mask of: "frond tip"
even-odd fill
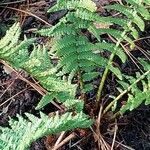
[[[91,126],[92,122],[92,121],[88,119],[88,118],[85,114],[81,113],[74,115],[71,113],[66,113],[61,116],[60,117],[57,113],[54,117],[49,118],[46,114],[40,113],[40,118],[34,116],[34,115],[26,113],[26,115],[28,119],[25,119],[19,115],[17,116],[18,120],[18,121],[11,119],[10,119],[9,123],[11,128],[8,128],[0,127],[0,149],[3,150],[27,150],[30,146],[31,143],[41,137],[51,134],[55,134],[59,132],[71,130],[77,128],[86,128]]]
[[[22,64],[23,63],[27,60],[28,56],[28,49],[29,45],[31,45],[34,41],[34,39],[25,39],[21,42],[20,43],[19,38],[21,33],[21,29],[19,23],[14,23],[14,25],[7,31],[5,36],[1,39],[0,40],[0,59],[2,59],[9,62],[9,63],[15,67],[19,68]]]

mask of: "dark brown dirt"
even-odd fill
[[[150,148],[150,107],[148,106],[141,106],[141,107],[128,114],[125,115],[122,119],[123,121],[127,123],[127,125],[125,126],[120,127],[120,129],[118,133],[118,136],[121,141],[123,140],[126,145],[128,145],[136,150],[149,150]]]

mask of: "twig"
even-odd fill
[[[97,121],[97,128],[100,128],[101,119],[103,107],[102,104],[101,104],[98,116]]]
[[[0,100],[2,97],[13,84],[15,80],[13,81],[12,81],[9,85],[0,96]],[[16,78],[15,77],[15,79],[16,79]]]
[[[115,141],[118,128],[117,123],[116,121],[115,128],[114,135],[112,144],[111,149],[112,150],[114,149]]]
[[[36,18],[42,22],[49,26],[53,26],[46,21],[36,15],[31,12],[19,9],[11,7],[5,7],[5,8],[17,11],[27,14],[30,16],[32,16]],[[4,8],[4,6],[0,6],[0,7]]]
[[[60,143],[55,147],[51,150],[56,150],[65,144],[72,139],[76,137],[75,133],[74,132],[67,137]]]
[[[132,41],[134,42],[134,43],[142,40],[149,39],[150,39],[150,36],[146,36],[148,37],[143,37]],[[129,45],[131,43],[128,43],[124,45],[125,47]]]
[[[29,88],[26,88],[21,91],[17,93],[11,97],[6,100],[6,101],[1,104],[0,103],[0,107],[1,107],[13,98],[20,94],[28,89]]]
[[[136,150],[126,145],[122,144],[123,140],[122,142],[115,141],[115,144],[117,144],[116,148],[117,147],[121,146],[127,149],[128,150]],[[108,140],[113,140],[107,137],[104,137]]]
[[[89,137],[90,135],[91,137],[91,132],[90,134],[84,137],[75,143],[70,146],[70,148],[77,146],[77,144],[78,144]]]
[[[108,143],[106,143],[106,141],[103,139],[102,135],[100,134],[100,130],[98,128],[96,128],[96,132],[93,130],[93,128],[90,128],[92,131],[95,137],[96,137],[96,139],[98,141],[98,146],[100,150],[110,150],[110,146],[108,145]],[[99,133],[98,132],[99,132]],[[97,134],[98,133],[98,134]]]
[[[7,5],[15,4],[25,2],[27,0],[19,0],[21,1],[17,1],[11,2],[1,3],[0,6]]]
[[[63,131],[60,135],[56,142],[54,146],[55,147],[60,143],[65,134],[65,131]]]
[[[150,62],[150,57],[149,59],[150,55],[150,54],[142,48],[136,45],[135,46],[142,54],[143,52],[143,54]]]
[[[139,62],[139,60],[135,58],[129,51],[126,47],[126,46],[124,46],[121,42],[120,45],[126,53],[130,58],[134,64],[136,65],[136,67],[142,72],[141,68],[139,67],[139,65],[136,63],[136,61]],[[110,38],[115,44],[117,41],[114,38],[109,35]],[[135,61],[135,60],[137,60]]]
[[[136,150],[132,148],[119,142],[117,141],[114,142],[117,143],[119,145],[120,145],[128,150]]]

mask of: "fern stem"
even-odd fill
[[[129,91],[130,91],[132,87],[140,81],[146,76],[150,73],[150,70],[149,70],[146,72],[140,77],[132,84],[125,90],[112,101],[104,110],[103,113],[104,115],[115,103],[117,101],[124,95]]]
[[[103,88],[107,77],[108,71],[109,73],[109,68],[117,51],[117,47],[118,47],[121,41],[122,40],[118,40],[118,42],[116,44],[115,50],[113,52],[110,56],[107,67],[106,68],[104,72],[101,80],[99,86],[96,98],[97,104],[99,102],[101,97]]]
[[[85,95],[84,88],[84,84],[81,73],[81,69],[78,73],[78,78],[79,80],[80,90],[81,97],[84,101],[85,99]]]
[[[104,72],[101,80],[99,86],[96,98],[96,101],[99,102],[101,97],[102,92],[105,82],[105,81],[107,77],[107,75],[109,71],[109,66],[113,59],[115,55],[115,53],[112,53],[109,60],[108,65],[105,70]]]
[[[117,49],[117,48],[120,44],[122,40],[123,39],[118,39],[118,40],[114,49],[114,50],[110,56],[107,67],[106,67],[101,80],[99,84],[99,86],[96,98],[97,106],[99,102],[101,97],[103,88],[105,83],[105,81],[107,77],[107,75],[109,71],[109,69],[115,55],[116,55]],[[124,37],[126,33],[126,31],[125,29],[121,36]],[[130,22],[126,25],[129,26],[131,26],[129,25],[133,22]]]
[[[80,90],[83,91],[83,89],[84,85],[82,84],[84,84],[82,78],[81,71],[78,72],[78,77],[80,86]]]

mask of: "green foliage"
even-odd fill
[[[118,82],[129,86],[133,79],[127,83],[123,81],[124,77],[118,67],[114,66],[113,60],[115,56],[118,56],[123,63],[125,62],[127,57],[121,44],[126,42],[130,44],[130,48],[134,48],[134,43],[133,41],[137,39],[139,31],[144,31],[145,27],[145,20],[150,20],[150,14],[146,6],[150,4],[150,1],[144,0],[146,1],[129,0],[122,4],[114,4],[105,6],[104,8],[110,11],[116,11],[120,16],[109,16],[105,17],[101,16],[96,13],[96,7],[94,3],[90,0],[86,1],[80,0],[60,0],[53,7],[48,10],[48,12],[53,12],[61,10],[67,10],[67,14],[55,25],[52,27],[47,29],[43,29],[37,32],[44,36],[54,37],[55,39],[54,43],[51,50],[54,54],[58,56],[60,60],[57,67],[60,72],[59,75],[69,74],[69,79],[70,81],[77,73],[82,76],[78,79],[81,79],[85,83],[84,88],[86,87],[86,91],[92,90],[93,88],[90,82],[100,74],[96,70],[97,67],[101,67],[105,69],[98,91],[97,98],[99,100],[106,78],[109,70],[120,80]],[[146,85],[146,82],[142,81],[143,84],[143,88],[139,89],[137,85],[132,88],[132,91],[129,95],[129,100],[125,106],[121,109],[122,113],[129,109],[131,110],[137,107],[142,101],[146,99],[146,103],[148,103],[146,97],[140,98],[142,94],[143,96],[147,88],[144,85]],[[100,35],[104,35],[102,34],[107,34],[112,37],[116,40],[115,44],[101,39]],[[86,35],[85,30],[91,33],[98,41],[92,44]],[[109,59],[105,58],[100,53],[105,51],[110,51],[111,55]],[[140,100],[136,101],[137,97],[137,93]],[[144,93],[141,92],[144,91]]]
[[[34,39],[26,40],[28,39],[26,39],[18,44],[18,40],[20,35],[20,29],[19,24],[15,24],[7,31],[6,36],[4,36],[0,41],[0,58],[7,61],[8,62],[13,66],[19,68],[20,68],[26,71],[31,75],[37,79],[44,88],[48,91],[49,99],[48,98],[46,102],[45,99],[45,95],[42,99],[42,100],[37,107],[37,109],[39,109],[46,105],[48,103],[56,98],[59,101],[65,104],[68,108],[73,109],[75,108],[76,110],[81,111],[83,107],[83,102],[75,99],[76,89],[76,85],[74,85],[62,80],[56,76],[56,70],[54,66],[52,64],[48,55],[48,53],[44,46],[41,49],[41,46],[34,46],[34,48],[30,55],[29,56],[28,47],[29,45],[34,42]]]
[[[19,67],[23,64],[21,63],[24,62],[27,60],[28,56],[28,49],[27,49],[30,44],[33,43],[34,40],[32,39],[28,40],[26,39],[18,44],[19,39],[20,35],[20,30],[19,23],[15,24],[9,29],[11,30],[7,30],[7,32],[5,36],[0,40],[0,58],[4,60],[9,61],[9,63],[13,64],[13,66],[18,67]]]
[[[121,93],[114,99],[114,103],[115,102],[119,99],[125,94],[128,93],[128,99],[126,103],[127,104],[124,104],[120,110],[121,115],[122,114],[129,110],[131,111],[136,108],[144,102],[145,102],[145,105],[149,105],[150,103],[150,64],[147,62],[142,60],[141,63],[142,64],[144,68],[144,72],[142,73],[138,72],[137,74],[136,72],[136,77],[130,76],[124,76],[124,81],[118,81],[118,82],[120,86],[118,89],[118,91]]]
[[[90,0],[86,1],[82,0],[58,0],[56,5],[49,9],[48,12],[53,12],[61,10],[67,10],[67,13],[57,24],[52,27],[38,31],[41,35],[46,36],[54,37],[55,39],[54,43],[51,50],[54,54],[60,58],[59,62],[57,67],[60,72],[59,74],[60,76],[68,74],[71,74],[71,80],[75,74],[81,75],[80,80],[85,81],[84,74],[88,74],[90,76],[88,82],[92,81],[96,76],[93,76],[93,71],[96,72],[96,68],[99,67],[106,68],[116,75],[122,81],[122,75],[119,68],[113,66],[113,59],[109,61],[101,55],[101,52],[106,51],[113,53],[113,57],[118,55],[122,62],[124,63],[126,59],[126,55],[123,49],[119,46],[121,42],[126,42],[131,44],[131,48],[135,46],[133,40],[138,38],[138,30],[143,31],[145,26],[144,19],[148,20],[150,17],[148,10],[144,6],[145,2],[147,4],[148,2],[137,1],[133,0],[128,0],[126,5],[117,4],[105,6],[105,9],[114,10],[121,13],[123,17],[121,18],[109,16],[105,17],[99,16],[96,12],[97,9],[95,3]],[[102,40],[99,36],[103,34],[107,34],[118,40],[116,45],[107,41]],[[97,43],[91,43],[83,31],[83,29],[91,33],[97,39]],[[119,26],[119,29],[114,29],[111,25],[115,25]],[[108,28],[103,26],[103,24],[110,25]],[[98,28],[95,24],[99,24]]]
[[[51,134],[55,134],[63,131],[70,130],[71,130],[75,128],[83,128],[90,127],[92,121],[88,120],[88,117],[82,113],[77,113],[79,114],[74,115],[71,113],[66,113],[60,116],[61,115],[57,114],[51,118],[46,115],[42,113],[40,113],[40,118],[37,117],[31,114],[26,113],[26,117],[29,119],[24,119],[23,117],[19,115],[17,116],[18,120],[19,121],[11,119],[10,120],[9,122],[10,128],[6,128],[0,127],[0,149],[3,150],[28,150],[30,146],[31,143],[41,137],[44,136]]]
[[[27,149],[33,141],[45,135],[52,134],[80,127],[81,128],[89,127],[92,123],[82,112],[83,108],[83,101],[76,99],[76,91],[77,85],[72,83],[73,78],[78,76],[78,82],[83,93],[93,89],[93,85],[91,82],[101,74],[97,71],[99,67],[105,69],[98,91],[98,101],[109,70],[118,78],[118,82],[121,87],[117,89],[120,93],[106,109],[107,110],[125,94],[128,93],[128,102],[121,108],[120,112],[123,113],[128,110],[132,110],[138,107],[143,101],[146,104],[150,104],[149,97],[150,99],[150,74],[150,66],[146,61],[142,61],[144,73],[137,73],[137,77],[125,76],[123,75],[118,67],[114,65],[113,59],[116,55],[124,63],[127,57],[124,51],[123,43],[128,43],[132,49],[134,46],[134,40],[138,38],[139,31],[143,31],[145,27],[144,20],[149,20],[150,16],[149,12],[145,5],[150,4],[150,0],[128,0],[123,5],[119,4],[115,4],[107,6],[104,8],[110,11],[112,10],[120,13],[120,16],[106,16],[108,17],[101,16],[96,13],[96,4],[90,0],[57,0],[56,5],[49,9],[48,12],[53,12],[61,10],[67,10],[66,14],[57,24],[52,27],[38,31],[41,35],[55,38],[50,52],[59,58],[58,63],[56,66],[52,64],[47,51],[45,47],[38,46],[34,46],[33,50],[29,53],[28,48],[34,41],[34,39],[25,39],[19,42],[20,32],[19,24],[14,24],[9,31],[7,31],[6,36],[0,40],[0,58],[6,61],[14,67],[18,69],[23,69],[39,81],[40,85],[45,88],[47,92],[39,103],[36,109],[40,109],[55,99],[63,104],[69,111],[76,110],[72,113],[66,113],[60,117],[58,114],[51,118],[41,113],[41,119],[30,114],[26,115],[28,119],[24,119],[20,116],[18,116],[18,121],[10,120],[10,128],[0,128],[0,133],[1,137],[0,142],[0,149],[8,150],[10,149],[23,150]],[[105,40],[100,37],[105,33],[111,37],[112,41]],[[89,32],[95,38],[95,42],[93,44],[88,37]],[[110,58],[105,57],[101,54],[107,50],[110,54]],[[61,80],[64,75],[68,77],[67,80]]]
[[[43,108],[46,104],[55,99],[62,103],[69,109],[75,111],[72,113],[66,113],[61,116],[57,114],[53,117],[50,118],[42,113],[41,114],[41,118],[38,118],[30,114],[25,114],[29,119],[24,119],[18,115],[18,121],[10,119],[9,124],[10,122],[10,128],[0,127],[0,149],[7,150],[26,150],[34,140],[49,134],[54,134],[59,132],[64,131],[70,130],[76,128],[84,128],[89,127],[92,123],[85,114],[82,113],[83,107],[83,101],[75,99],[76,89],[76,85],[71,84],[61,79],[56,76],[56,68],[52,64],[49,57],[46,49],[39,46],[34,46],[34,48],[30,55],[29,54],[28,48],[34,41],[34,39],[27,40],[26,38],[21,42],[19,42],[20,28],[19,24],[14,24],[7,32],[5,36],[0,40],[0,58],[6,61],[12,65],[12,67],[19,68],[24,70],[37,79],[42,86],[49,92],[45,95],[42,99],[38,105],[37,109]]]
[[[38,49],[35,47],[30,56],[28,60],[29,61],[24,62],[24,63],[22,66],[22,68],[28,72],[29,74],[33,75],[48,92],[47,95],[49,95],[49,99],[46,95],[42,99],[36,108],[39,109],[41,108],[51,101],[55,99],[56,99],[59,101],[64,103],[69,108],[77,108],[78,112],[82,110],[81,106],[83,106],[83,102],[78,100],[75,100],[76,89],[76,85],[71,84],[58,78],[56,75],[56,71],[55,67],[51,64],[47,51],[43,46],[43,50],[39,47]],[[46,102],[45,99],[46,97],[48,98]],[[73,101],[75,102],[72,102]]]

